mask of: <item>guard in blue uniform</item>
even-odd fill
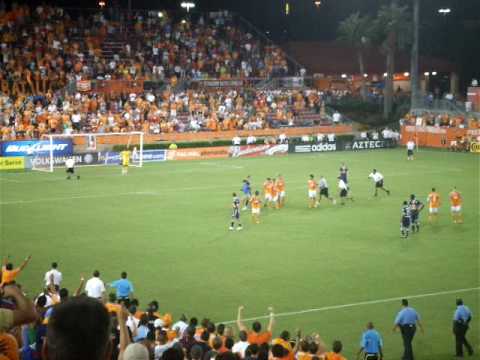
[[[454,314],[453,321],[453,333],[455,334],[456,346],[456,357],[463,357],[463,346],[465,346],[470,356],[474,355],[473,354],[473,348],[469,343],[466,338],[466,334],[469,328],[469,324],[472,318],[472,314],[469,308],[463,304],[463,299],[457,299],[456,302],[457,307]]]
[[[400,329],[403,341],[404,348],[404,352],[402,360],[414,360],[413,350],[412,346],[412,342],[415,335],[417,324],[423,334],[423,327],[420,321],[420,317],[416,311],[416,310],[410,307],[407,299],[402,299],[402,308],[397,315],[395,319],[393,331]]]
[[[363,353],[364,360],[379,360],[383,359],[383,354],[382,350],[383,346],[383,341],[379,332],[375,330],[372,322],[368,322],[366,331],[362,334],[362,338],[360,344],[360,349],[357,358]]]
[[[401,232],[401,236],[406,239],[409,235],[411,224],[411,212],[410,207],[407,202],[408,201],[404,201],[403,204],[401,212],[401,224],[400,228]]]
[[[237,223],[237,227],[236,228],[238,231],[243,229],[242,225],[240,221],[240,200],[236,194],[237,193],[233,193],[232,196],[233,196],[232,203],[232,219],[231,224],[229,228],[229,230],[234,230],[235,228],[235,223]]]

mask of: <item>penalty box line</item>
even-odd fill
[[[310,313],[349,308],[360,306],[372,305],[392,302],[396,301],[400,301],[403,299],[416,299],[461,293],[476,291],[480,290],[480,287],[474,287],[470,288],[465,288],[461,289],[449,290],[423,294],[411,295],[366,301],[347,304],[327,306],[322,307],[296,311],[279,313],[275,313],[275,318],[283,317],[287,317],[305,314]],[[242,319],[242,321],[252,321],[264,319],[269,319],[269,314],[260,316]],[[228,320],[230,321],[221,322],[219,323],[227,324],[231,324],[236,322],[236,320]]]

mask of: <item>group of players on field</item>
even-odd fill
[[[233,209],[230,230],[234,230],[237,223],[237,230],[243,230],[240,220],[240,210],[246,210],[250,205],[253,223],[260,224],[260,214],[262,206],[279,209],[285,205],[285,181],[280,174],[276,179],[267,178],[263,185],[264,202],[260,198],[260,192],[256,191],[252,196],[250,176],[243,180],[241,191],[243,195],[242,200],[234,192],[232,204]],[[412,193],[409,200],[403,202],[401,210],[400,230],[402,237],[407,238],[410,233],[419,232],[420,228],[419,216],[425,205]],[[308,203],[308,208],[317,208],[323,197],[329,200],[332,204],[336,205],[336,200],[330,196],[327,180],[322,175],[317,183],[312,173],[307,181]],[[341,206],[345,204],[345,200],[353,201],[353,197],[349,193],[350,189],[348,183],[348,168],[342,163],[339,176],[337,176],[340,201]],[[463,224],[462,205],[462,196],[455,187],[449,194],[452,218],[455,224]],[[427,198],[427,202],[429,210],[428,221],[432,223],[436,222],[441,203],[439,194],[433,187]],[[374,168],[368,176],[374,183],[374,196],[377,197],[380,189],[390,196],[390,191],[384,187],[384,176]]]

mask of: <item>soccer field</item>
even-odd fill
[[[454,353],[454,340],[451,330],[455,299],[461,296],[474,313],[469,336],[479,353],[479,156],[426,150],[418,153],[415,161],[407,161],[405,150],[380,150],[372,152],[343,152],[266,158],[163,163],[130,169],[128,176],[122,176],[120,167],[80,168],[81,181],[65,180],[64,169],[51,173],[0,173],[1,232],[0,255],[11,254],[16,265],[29,253],[34,257],[19,279],[31,296],[41,291],[43,275],[52,261],[58,261],[67,287],[72,290],[78,285],[81,273],[89,277],[94,269],[100,270],[102,279],[107,282],[118,279],[122,270],[127,271],[143,307],[151,299],[158,299],[161,311],[209,318],[217,322],[235,320],[238,305],[245,305],[245,317],[264,316],[270,304],[279,314],[274,333],[300,328],[307,332],[318,331],[328,343],[335,339],[343,340],[346,358],[354,358],[365,323],[372,320],[385,339],[385,359],[400,359],[402,350],[401,336],[391,332],[395,315],[400,307],[399,297],[407,296],[422,316],[426,334],[417,333],[414,344],[417,359],[450,359]],[[243,231],[228,232],[231,210],[231,193],[240,190],[242,178],[252,175],[253,189],[260,190],[264,179],[280,173],[286,178],[287,206],[282,210],[264,209],[259,225],[251,224],[249,212],[242,212]],[[428,225],[426,210],[421,213],[422,230],[405,240],[399,237],[400,204],[413,192],[423,203],[433,185],[443,198],[438,224]],[[308,209],[306,195],[308,174],[325,175],[336,197],[336,178],[342,160],[349,166],[349,181],[355,201],[342,206],[322,201],[318,209]],[[453,225],[449,213],[448,192],[456,185],[464,197],[465,224]],[[378,198],[373,197],[373,183],[366,177],[375,166],[385,177],[385,186],[393,192],[390,198],[381,192]]]

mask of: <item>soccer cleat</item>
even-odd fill
[[[229,229],[230,230],[234,230],[234,227],[230,226]]]
[[[238,226],[236,230],[239,231],[243,230],[243,227],[242,226]]]

